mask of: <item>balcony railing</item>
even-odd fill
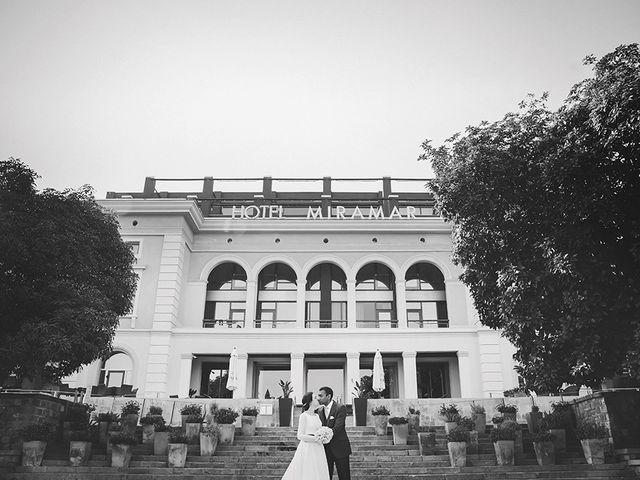
[[[398,328],[398,320],[357,320],[356,325],[357,328]]]
[[[416,320],[408,321],[407,324],[408,328],[449,328],[449,319],[440,319],[438,320]]]
[[[244,320],[216,320],[205,319],[203,322],[203,328],[243,328],[245,323]]]
[[[295,328],[296,326],[296,320],[255,320],[254,324],[255,328],[269,329]]]
[[[339,320],[305,320],[305,328],[347,328],[347,321]]]

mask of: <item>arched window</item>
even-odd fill
[[[245,271],[239,264],[227,262],[219,265],[213,269],[208,278],[207,289],[203,327],[207,328],[232,327],[239,328],[244,327],[246,304],[246,288],[247,276]]]
[[[122,387],[123,384],[132,385],[132,377],[133,363],[130,357],[126,353],[118,351],[113,351],[103,362],[100,374],[99,384],[105,385],[108,387]]]
[[[395,277],[390,268],[383,264],[375,262],[363,266],[356,275],[356,327],[397,328],[397,323],[395,288]]]
[[[407,327],[428,328],[445,328],[449,326],[444,277],[442,273],[435,265],[425,262],[413,264],[408,270],[405,276],[406,284]]]
[[[306,300],[305,327],[310,328],[342,328],[347,326],[347,292],[346,276],[340,267],[329,263],[322,263],[312,268],[308,274],[306,282]]]
[[[258,277],[258,294],[256,328],[271,328],[294,327],[296,320],[297,282],[297,277],[294,270],[289,266],[283,263],[274,263],[263,268]]]

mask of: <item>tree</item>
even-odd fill
[[[132,251],[121,239],[116,218],[112,213],[106,212],[95,202],[91,188],[86,186],[76,190],[58,191],[51,189],[36,192],[35,183],[37,174],[20,160],[11,158],[0,163],[0,382],[12,374],[33,380],[35,386],[40,386],[45,382],[54,382],[110,352],[119,317],[130,311],[136,287],[136,276],[132,269],[134,258]]]
[[[519,113],[508,113],[502,120],[467,128],[464,135],[457,134],[437,149],[425,141],[421,158],[432,162],[436,176],[431,185],[441,214],[454,225],[454,261],[463,267],[462,281],[469,287],[482,324],[501,330],[517,349],[518,370],[529,388],[555,391],[564,382],[593,386],[621,371],[640,373],[640,185],[640,55],[637,44],[621,46],[598,61],[589,56],[585,63],[594,65],[594,76],[575,85],[559,111],[551,111],[545,106],[546,95],[522,103]]]

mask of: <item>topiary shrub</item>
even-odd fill
[[[124,415],[135,414],[139,414],[140,410],[140,404],[137,402],[133,401],[129,401],[122,406],[121,412],[124,417]]]
[[[148,416],[162,415],[163,414],[163,410],[161,407],[155,406],[151,406],[149,409]]]
[[[242,415],[245,416],[258,416],[259,412],[259,409],[256,407],[244,407],[242,410]]]
[[[387,407],[383,405],[381,405],[377,407],[373,409],[372,408],[371,414],[375,416],[386,415],[390,415],[390,413]]]
[[[452,429],[447,435],[448,442],[463,442],[470,443],[470,434],[468,429],[464,426],[458,425]]]
[[[230,408],[225,408],[221,409],[217,409],[213,414],[215,419],[218,424],[233,424],[236,420],[239,415],[236,411]]]
[[[408,419],[404,417],[391,417],[390,419],[389,417],[388,423],[392,425],[397,425],[408,424]]]
[[[197,404],[188,404],[184,406],[180,409],[181,416],[182,415],[197,415],[201,416],[202,414],[201,406]]]
[[[459,409],[456,404],[450,404],[448,405],[442,404],[439,410],[439,414],[444,421],[449,422],[458,422],[461,417]]]

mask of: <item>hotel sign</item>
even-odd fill
[[[326,219],[349,220],[363,220],[392,219],[416,219],[416,208],[412,206],[407,206],[405,213],[401,212],[395,205],[387,216],[381,206],[375,207],[361,208],[357,206],[348,212],[346,207],[338,205],[329,209],[327,216],[323,215],[322,207],[308,207],[306,219]],[[279,219],[284,218],[284,210],[282,205],[259,205],[239,206],[233,205],[231,219],[238,219],[248,220],[257,219]]]

